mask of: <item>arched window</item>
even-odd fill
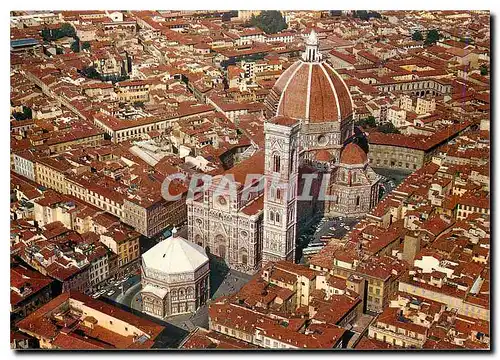
[[[219,247],[219,256],[224,259],[225,259],[226,255],[226,248],[224,244],[220,244]]]
[[[281,190],[282,189],[278,188],[276,190],[276,198],[277,200],[281,200]]]
[[[274,221],[274,212],[272,211],[270,211],[269,216],[270,221]]]
[[[273,171],[276,172],[280,172],[280,156],[276,154],[273,157]]]
[[[240,250],[241,258],[241,262],[243,265],[247,265],[248,261],[248,254],[246,249],[245,248],[241,248]]]
[[[276,213],[275,219],[278,224],[280,221],[280,217],[279,213]]]
[[[356,198],[356,206],[359,206],[360,204],[360,198],[358,195]]]
[[[195,236],[195,241],[197,245],[202,246],[203,246],[203,241],[201,235],[197,234]]]

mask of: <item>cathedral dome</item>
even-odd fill
[[[350,142],[344,149],[341,154],[340,159],[340,163],[348,165],[363,165],[368,161],[367,156],[363,149],[356,144]]]
[[[313,31],[305,42],[306,50],[303,54],[302,58],[289,67],[280,77],[271,90],[266,100],[267,113],[268,117],[277,116],[284,116],[296,119],[300,119],[310,123],[318,123],[342,121],[349,117],[353,112],[352,101],[348,87],[336,71],[326,62],[322,61],[316,34]]]

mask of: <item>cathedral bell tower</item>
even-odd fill
[[[294,261],[295,257],[297,216],[297,209],[299,142],[300,121],[286,117],[278,116],[271,119],[265,123],[265,171],[264,212],[263,252],[263,264],[269,261],[285,260]]]

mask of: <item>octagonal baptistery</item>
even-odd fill
[[[302,58],[290,66],[280,77],[271,90],[266,100],[266,114],[268,118],[275,116],[283,116],[301,121],[301,143],[305,150],[326,149],[337,149],[332,153],[337,162],[341,147],[353,133],[353,102],[347,85],[337,72],[329,64],[322,60],[322,55],[319,51],[319,42],[316,34],[313,30],[305,41],[306,48],[302,55]]]
[[[206,303],[209,297],[209,260],[204,249],[200,246],[176,235],[175,227],[172,236],[160,242],[142,255],[142,275],[141,279],[142,289],[140,293],[142,301],[142,311],[153,316],[161,318],[172,315],[193,312]]]

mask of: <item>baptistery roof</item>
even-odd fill
[[[205,251],[202,247],[181,237],[175,236],[175,232],[171,237],[164,240],[157,244],[142,255],[143,266],[160,271],[167,274],[191,273],[209,261]]]

